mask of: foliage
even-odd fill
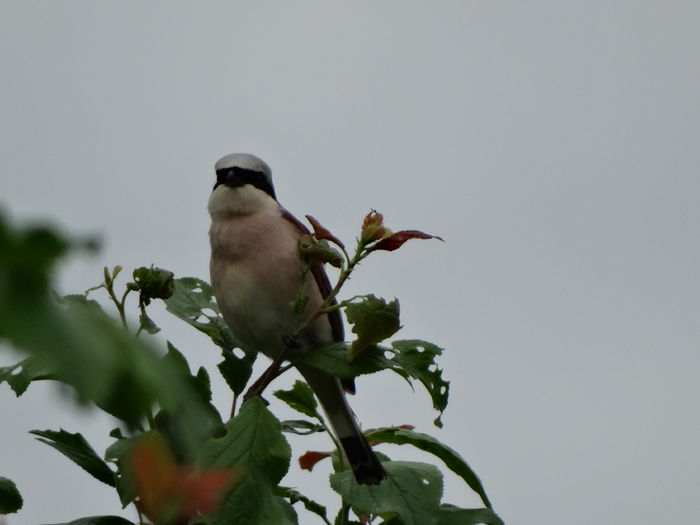
[[[371,444],[411,445],[437,458],[482,498],[484,509],[464,509],[442,502],[443,474],[436,465],[412,461],[394,461],[378,452],[388,478],[376,486],[358,485],[336,451],[309,451],[297,457],[302,467],[311,470],[317,462],[331,457],[334,469],[329,485],[341,498],[333,522],[328,509],[296,489],[282,485],[293,455],[284,433],[303,435],[330,431],[309,385],[299,380],[290,389],[273,392],[275,397],[305,417],[280,422],[259,397],[242,395],[253,390],[251,378],[256,354],[243,352],[221,316],[209,283],[194,277],[177,278],[169,271],[151,266],[134,269],[131,280],[120,289],[116,283],[123,270],[118,266],[103,271],[103,282],[81,294],[56,298],[51,289],[54,266],[70,250],[84,249],[85,245],[44,227],[16,228],[0,217],[0,254],[0,296],[0,338],[26,353],[18,364],[0,369],[0,383],[6,382],[18,397],[35,381],[52,379],[70,387],[80,402],[92,404],[117,418],[121,425],[110,433],[113,442],[101,456],[80,434],[62,430],[33,430],[33,434],[101,482],[115,488],[123,505],[136,505],[138,522],[165,525],[243,523],[247,524],[292,525],[302,522],[297,512],[303,508],[321,523],[406,525],[501,524],[476,474],[456,451],[427,434],[415,432],[411,426],[379,428],[365,433]],[[344,379],[390,369],[411,384],[417,382],[424,386],[438,414],[434,425],[443,426],[440,417],[448,405],[449,385],[437,363],[443,349],[421,340],[385,341],[400,329],[398,299],[388,302],[371,294],[340,301],[339,292],[358,264],[374,252],[395,250],[409,240],[434,238],[414,229],[392,233],[384,224],[382,215],[372,210],[365,218],[352,255],[339,239],[312,217],[308,217],[313,232],[300,241],[300,257],[308,265],[326,261],[339,269],[338,279],[321,307],[308,313],[303,293],[289,306],[300,319],[293,335],[301,335],[315,319],[336,309],[344,310],[355,339],[314,348],[281,369],[282,373],[295,364],[316,367]],[[212,404],[210,371],[191,369],[184,354],[168,341],[164,350],[146,336],[160,330],[146,309],[153,300],[163,300],[167,311],[208,337],[223,357],[217,369],[231,390],[233,401],[230,415],[224,414]],[[20,493],[10,480],[0,477],[0,514],[16,512],[23,506]],[[127,525],[134,522],[115,516],[85,517],[63,525]],[[119,314],[116,321],[94,297],[103,292]],[[138,295],[133,315],[127,305],[130,294]],[[129,317],[138,314],[138,327],[129,327]]]

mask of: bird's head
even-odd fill
[[[233,153],[225,156],[218,160],[215,165],[217,179],[214,189],[221,185],[224,185],[232,188],[241,187],[249,184],[276,199],[272,179],[271,170],[268,164],[261,159],[253,155],[244,153]]]
[[[227,155],[218,160],[215,165],[216,181],[209,203],[209,210],[212,215],[233,215],[252,213],[271,206],[277,207],[276,197],[272,180],[270,167],[262,159],[250,154],[237,153]]]

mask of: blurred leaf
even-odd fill
[[[312,226],[315,235],[317,239],[322,240],[327,240],[335,244],[341,248],[344,248],[344,244],[334,235],[330,231],[324,227],[313,217],[309,215],[306,215],[307,220],[309,221]]]
[[[174,288],[174,274],[167,270],[151,266],[150,268],[144,267],[137,268],[133,272],[134,282],[127,285],[130,289],[139,291],[141,299],[144,304],[148,305],[152,299],[167,299],[173,294]]]
[[[311,349],[293,362],[316,367],[340,378],[350,378],[383,370],[390,370],[398,374],[411,384],[411,379],[416,379],[422,383],[430,395],[435,409],[442,414],[447,405],[449,393],[449,383],[442,378],[442,371],[436,363],[436,358],[442,353],[442,349],[431,343],[419,340],[399,340],[391,343],[392,347],[370,346],[350,363],[347,359],[347,344],[343,342],[332,343]],[[435,421],[436,426],[443,426],[439,416]]]
[[[361,485],[357,484],[350,470],[332,474],[330,478],[332,488],[337,492],[358,512],[369,514],[397,513],[406,525],[433,525],[437,523],[437,514],[443,486],[442,475],[436,467],[424,463],[412,462],[395,461],[382,463],[388,477],[378,485]]]
[[[290,502],[278,496],[277,500],[283,511],[284,515],[281,525],[298,525],[298,516],[295,509],[293,507]]]
[[[15,484],[9,479],[4,477],[0,477],[0,515],[14,513],[23,507],[23,500]]]
[[[380,250],[389,251],[394,251],[400,247],[409,240],[414,239],[437,239],[442,241],[443,239],[440,237],[432,235],[416,230],[402,230],[383,238],[368,249],[372,251]]]
[[[358,337],[352,343],[348,356],[348,360],[353,360],[371,345],[379,343],[391,336],[401,328],[399,318],[399,306],[398,299],[388,303],[384,300],[373,295],[366,295],[361,302],[348,304],[344,309],[349,323],[353,325],[352,330]]]
[[[281,428],[282,432],[291,433],[299,435],[307,435],[320,432],[326,432],[323,426],[319,424],[304,420],[285,420],[281,422]]]
[[[479,495],[486,506],[492,507],[481,482],[476,474],[458,453],[431,436],[403,428],[389,427],[369,431],[365,434],[368,440],[396,444],[409,444],[434,455],[442,460],[448,468],[459,476]]]
[[[464,509],[448,504],[442,504],[439,509],[437,525],[476,525],[480,524],[489,525],[504,525],[504,523],[498,515],[490,508],[470,509]]]
[[[157,333],[161,330],[149,316],[144,312],[140,313],[139,319],[140,327],[149,334],[153,334]]]
[[[14,365],[4,367],[0,367],[0,383],[5,382],[10,386],[15,393],[17,397],[21,396],[26,390],[31,382],[41,380],[52,379],[53,377],[49,368],[43,363],[31,357],[29,357]]]
[[[228,433],[223,437],[211,440],[203,446],[201,464],[206,469],[231,469],[242,475],[241,482],[228,491],[224,497],[220,507],[206,522],[212,525],[221,525],[233,523],[258,524],[273,524],[282,522],[285,512],[275,492],[276,486],[288,470],[291,454],[290,447],[281,432],[280,423],[267,409],[259,398],[251,398],[243,404],[238,415],[226,424]]]
[[[305,496],[293,488],[279,486],[276,492],[283,497],[288,499],[291,504],[299,502],[303,504],[305,509],[319,516],[328,524],[327,511],[325,507],[317,502]]]
[[[52,525],[135,525],[134,523],[119,516],[92,516],[78,519],[67,523],[57,524]]]
[[[60,431],[43,430],[45,431],[33,430],[29,433],[39,436],[38,440],[56,449],[87,472],[98,480],[110,486],[115,486],[115,474],[109,467],[97,454],[94,450],[80,433],[72,434],[61,429]]]
[[[322,419],[317,410],[318,406],[312,389],[303,381],[297,380],[290,390],[279,390],[274,392],[273,395],[284,402],[289,406],[305,415],[315,418],[322,422]]]
[[[190,518],[214,511],[224,491],[236,481],[236,476],[232,470],[224,469],[209,469],[201,471],[176,463],[164,441],[155,435],[140,438],[132,450],[131,457],[134,485],[138,494],[139,508],[155,523],[187,523]]]

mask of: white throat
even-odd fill
[[[208,210],[212,218],[222,217],[236,215],[247,215],[268,210],[271,211],[279,209],[279,205],[276,200],[263,191],[251,185],[247,184],[241,187],[232,188],[221,184],[211,194],[208,204]]]

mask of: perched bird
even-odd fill
[[[277,363],[286,358],[290,359],[307,349],[325,343],[345,340],[342,321],[338,310],[318,317],[298,338],[292,336],[299,319],[289,306],[300,294],[302,262],[298,246],[300,237],[308,232],[305,226],[278,203],[273,186],[270,167],[256,156],[239,153],[225,156],[215,163],[216,182],[208,204],[211,221],[210,236],[211,250],[210,271],[213,290],[223,317],[245,350],[261,352]],[[377,484],[386,477],[382,466],[365,439],[347,402],[343,387],[352,392],[355,385],[312,367],[297,365],[298,370],[315,393],[327,416],[358,483]],[[309,297],[305,312],[314,312],[332,289],[321,262],[310,262],[312,278],[305,280],[305,295]]]

